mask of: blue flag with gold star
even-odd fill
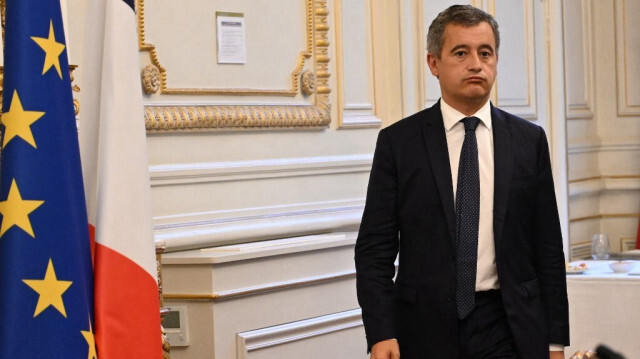
[[[69,68],[59,0],[6,0],[5,20],[4,77],[1,121],[0,196],[0,306],[4,311],[0,319],[0,358],[96,358],[93,331],[93,278],[87,218]]]

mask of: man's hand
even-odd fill
[[[562,351],[550,351],[550,359],[565,359],[564,352]]]
[[[376,343],[371,349],[371,354],[370,359],[399,359],[400,357],[399,346],[397,340],[393,339],[385,340]]]

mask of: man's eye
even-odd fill
[[[492,53],[489,51],[482,51],[481,54],[481,56],[486,57],[490,57]]]
[[[463,57],[465,54],[465,52],[463,51],[458,51],[454,53],[454,56],[459,57]]]

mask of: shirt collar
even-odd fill
[[[440,101],[440,106],[444,122],[444,125],[447,132],[451,130],[459,121],[467,116],[463,114],[449,105],[441,98]],[[491,131],[491,112],[490,101],[487,101],[476,113],[472,115],[480,119],[483,124]]]

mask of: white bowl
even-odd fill
[[[618,261],[614,262],[609,264],[609,265],[612,270],[617,273],[626,273],[630,271],[635,266],[635,262],[631,261]]]

